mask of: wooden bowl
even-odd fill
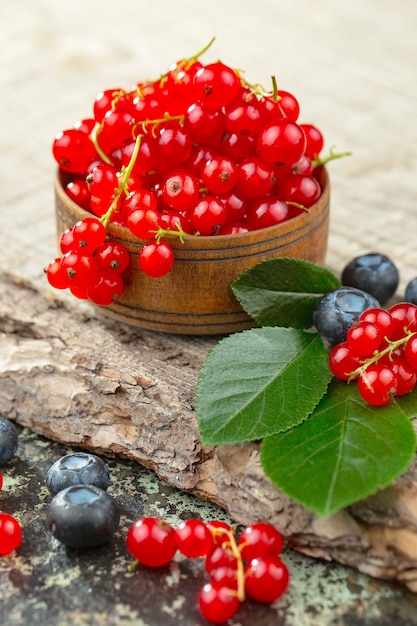
[[[325,259],[328,238],[330,185],[326,169],[321,167],[316,174],[322,188],[322,194],[318,202],[306,212],[278,225],[246,233],[233,235],[185,237],[183,244],[176,236],[166,237],[174,249],[175,257],[174,267],[170,273],[160,278],[149,278],[138,267],[137,256],[144,241],[134,237],[127,228],[110,224],[108,231],[110,237],[123,243],[131,254],[131,263],[125,274],[125,290],[121,298],[109,306],[99,307],[102,312],[121,321],[141,328],[177,334],[204,335],[227,334],[254,326],[254,321],[242,310],[229,285],[243,272],[259,262],[274,257],[295,257],[322,264]],[[58,235],[81,219],[90,215],[71,200],[65,193],[59,173],[55,179],[56,222]]]

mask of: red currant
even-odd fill
[[[83,252],[92,252],[105,241],[106,235],[106,230],[103,224],[97,219],[88,217],[79,221],[73,226],[72,231],[73,240],[75,245],[83,250]]]
[[[195,205],[199,196],[199,184],[197,178],[189,173],[185,168],[172,171],[164,178],[162,185],[162,198],[167,206],[178,211],[186,211]]]
[[[235,614],[239,607],[240,603],[236,593],[234,590],[215,582],[211,582],[204,585],[198,595],[198,603],[199,609],[203,617],[212,623],[219,624],[225,622]]]
[[[107,241],[97,248],[94,255],[100,268],[106,270],[116,271],[116,272],[121,273],[125,271],[129,265],[130,259],[129,252],[123,244],[117,241]]]
[[[247,215],[247,224],[249,229],[253,230],[270,227],[282,222],[289,218],[290,214],[288,205],[276,197],[271,195],[258,200],[250,204]]]
[[[257,147],[259,155],[266,163],[273,165],[292,165],[299,161],[304,153],[306,145],[306,140],[304,132],[299,125],[287,118],[273,121],[260,131],[257,142]]]
[[[405,350],[405,357],[410,365],[417,371],[417,334],[415,334],[409,338],[406,345]]]
[[[376,363],[369,366],[358,378],[358,390],[363,399],[368,403],[375,406],[382,406],[390,402],[396,394],[398,384],[396,376],[392,368],[387,365],[380,363]]]
[[[305,155],[310,158],[313,159],[318,156],[323,148],[324,142],[323,136],[320,130],[311,124],[300,124],[300,126],[304,132],[306,137],[306,142]]]
[[[228,158],[220,156],[217,156],[207,161],[202,170],[201,177],[210,194],[224,194],[230,192],[234,187],[237,180],[237,168],[232,160]]]
[[[289,573],[287,568],[284,563],[275,557],[271,556],[253,558],[245,569],[245,591],[250,597],[259,602],[270,603],[280,598],[287,589],[289,584]]]
[[[94,281],[98,273],[98,266],[97,262],[92,254],[74,251],[70,251],[63,256],[61,263],[61,267],[68,281],[68,284],[77,287],[85,287]]]
[[[342,380],[349,380],[352,374],[360,365],[360,359],[357,355],[353,354],[347,342],[343,342],[338,344],[332,348],[329,354],[329,367],[333,375]]]
[[[156,567],[160,567],[166,565],[171,562],[176,553],[177,549],[174,539],[174,530],[168,523],[163,520],[152,517],[144,517],[136,521],[130,528],[128,532],[126,541],[127,547],[132,556],[145,566]]]
[[[0,555],[4,555],[8,554],[19,547],[22,541],[22,530],[20,524],[14,517],[6,513],[0,512]]]
[[[149,239],[154,237],[159,227],[159,214],[156,210],[150,209],[137,209],[131,212],[126,221],[126,225],[134,235],[140,239]]]
[[[170,272],[174,263],[174,253],[169,243],[163,242],[150,242],[143,245],[139,254],[139,266],[145,274],[154,278],[163,276]]]
[[[61,169],[73,173],[80,173],[84,172],[89,164],[97,155],[95,148],[88,135],[81,130],[75,129],[68,129],[57,134],[53,143],[52,149],[54,157]]]
[[[192,558],[200,557],[206,555],[213,544],[213,539],[209,528],[201,520],[195,519],[189,519],[180,523],[174,532],[174,539],[178,549],[187,557]]]
[[[213,109],[219,109],[227,106],[235,100],[240,88],[240,80],[236,72],[219,61],[214,63],[208,64],[198,70],[194,77],[194,96],[196,100],[201,102],[206,106]]]
[[[107,306],[113,304],[122,295],[124,288],[124,284],[122,278],[117,272],[111,271],[99,270],[96,277],[86,288],[86,293],[91,301],[100,306]]]
[[[215,196],[209,195],[200,199],[198,203],[187,213],[187,217],[193,229],[201,235],[216,235],[225,223],[227,218],[227,211],[224,204]]]
[[[61,290],[68,288],[69,284],[68,279],[66,275],[62,270],[61,261],[61,257],[60,257],[53,260],[45,269],[46,277],[50,285],[55,288]]]
[[[258,522],[244,528],[239,538],[238,543],[242,557],[248,561],[258,557],[262,557],[267,555],[272,556],[278,556],[282,550],[283,544],[283,539],[281,534],[275,527],[268,523],[262,522]]]
[[[351,351],[356,355],[360,357],[370,356],[377,351],[381,344],[383,338],[381,335],[379,330],[375,324],[367,321],[360,321],[358,324],[353,326],[348,330],[346,340]]]

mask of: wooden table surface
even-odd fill
[[[58,131],[89,115],[97,92],[161,75],[173,61],[192,54],[217,37],[205,60],[218,59],[244,70],[249,81],[269,85],[270,75],[276,75],[279,87],[293,92],[300,100],[302,121],[315,123],[324,132],[327,150],[352,151],[352,156],[329,164],[332,189],[329,247],[326,264],[337,273],[355,255],[375,250],[389,255],[397,263],[401,278],[398,294],[402,294],[408,281],[417,275],[417,134],[416,113],[417,91],[417,4],[412,0],[324,0],[315,6],[309,1],[267,0],[195,1],[133,0],[105,3],[94,0],[15,0],[0,7],[1,65],[0,182],[1,193],[0,270],[26,279],[37,288],[48,292],[43,269],[56,252],[52,181],[55,167],[51,155],[51,141]],[[48,538],[41,523],[47,500],[42,481],[51,456],[57,457],[63,449],[23,429],[18,457],[12,464],[0,502],[10,498],[25,519],[34,522],[21,554],[0,560],[0,624],[51,626],[57,624],[149,626],[161,624],[203,625],[191,600],[203,573],[183,566],[161,578],[143,573],[137,605],[121,558],[122,538],[112,546],[115,567],[107,567],[104,554],[72,557]],[[317,562],[288,551],[294,582],[286,599],[269,609],[252,606],[229,622],[234,625],[331,626],[407,626],[417,622],[417,597],[399,587],[369,578],[342,566]],[[205,518],[222,512],[160,483],[150,471],[122,462],[113,461],[113,476],[136,481],[140,501],[129,501],[125,491],[118,492],[127,516],[133,517],[144,511],[161,512],[175,520],[193,511]],[[31,488],[30,500],[17,490]]]

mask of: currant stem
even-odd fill
[[[141,142],[142,138],[142,135],[138,135],[136,139],[134,149],[128,164],[122,171],[122,177],[120,181],[114,197],[107,212],[100,218],[100,220],[106,229],[111,219],[111,216],[116,209],[121,195],[126,190],[128,183],[130,177],[139,152]]]
[[[113,165],[111,160],[109,158],[103,151],[100,146],[98,142],[98,136],[101,131],[101,125],[98,123],[96,123],[90,135],[90,137],[95,148],[97,153],[104,162],[109,165]]]
[[[150,231],[155,233],[155,239],[158,244],[165,235],[173,235],[179,237],[181,243],[184,243],[184,237],[197,236],[200,234],[197,232],[192,235],[186,232],[179,228],[175,230],[171,229],[165,229],[161,227],[154,231]]]
[[[237,581],[238,585],[237,590],[237,597],[240,602],[243,602],[245,599],[245,579],[244,566],[242,557],[241,552],[238,545],[236,541],[235,535],[233,530],[229,531],[225,531],[228,537],[228,543],[232,551],[233,556],[236,558],[237,568]]]
[[[395,349],[404,345],[408,342],[411,337],[417,335],[417,331],[415,332],[407,332],[405,336],[395,341],[391,341],[387,340],[389,344],[383,351],[377,352],[374,356],[367,360],[359,367],[351,373],[350,372],[349,381],[365,373],[367,368],[371,365],[378,363],[381,357],[386,356],[386,355],[390,356]]]
[[[334,153],[332,148],[331,150],[330,148],[330,154],[325,157],[316,157],[316,158],[312,160],[312,165],[313,169],[320,166],[324,165],[329,162],[336,159],[341,158],[343,158],[347,156],[351,156],[352,153],[347,151],[346,152]]]

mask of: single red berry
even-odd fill
[[[74,178],[73,180],[67,183],[64,187],[64,189],[69,198],[79,206],[85,210],[89,211],[90,207],[90,193],[87,184],[84,179],[78,178]]]
[[[391,367],[397,379],[397,386],[396,395],[401,396],[405,395],[412,391],[416,385],[417,381],[417,373],[416,368],[413,367],[406,358],[400,358],[402,357],[392,359]]]
[[[262,122],[262,118],[259,106],[256,99],[247,102],[243,102],[232,105],[226,110],[225,121],[226,126],[229,132],[238,134],[254,136],[259,132]]]
[[[350,328],[347,333],[346,340],[351,351],[356,355],[360,357],[372,356],[379,348],[382,342],[383,338],[377,326],[371,322],[365,321],[359,321],[358,323]]]
[[[46,277],[50,285],[55,288],[62,290],[68,288],[69,284],[68,279],[64,272],[62,271],[61,260],[60,256],[49,263],[45,270]]]
[[[269,603],[273,602],[282,596],[288,588],[289,582],[289,573],[285,564],[274,556],[265,556],[263,557],[258,557],[250,561],[245,570],[245,590],[248,596],[259,602],[265,603]]]
[[[256,146],[255,136],[227,132],[223,134],[219,150],[224,156],[232,159],[235,163],[239,163],[248,158],[254,155]]]
[[[238,577],[237,570],[226,566],[220,567],[214,570],[210,573],[210,580],[213,584],[217,585],[231,589],[236,590],[238,589]]]
[[[290,174],[279,186],[279,194],[284,200],[298,204],[305,208],[309,208],[315,204],[319,199],[321,195],[321,187],[317,180],[312,176],[308,176],[301,174]]]
[[[126,225],[134,235],[140,239],[150,239],[155,237],[155,235],[159,228],[159,214],[156,210],[150,209],[137,209],[129,214],[126,221]]]
[[[281,533],[271,524],[263,522],[258,522],[245,527],[239,537],[238,544],[242,556],[245,560],[250,561],[255,558],[265,556],[278,556],[281,552],[283,545],[283,539]]]
[[[184,127],[191,135],[194,143],[200,144],[213,144],[216,140],[220,138],[224,129],[224,114],[222,109],[212,109],[205,106],[200,102],[193,102],[188,108],[185,115]]]
[[[194,206],[198,200],[199,196],[199,183],[197,178],[188,172],[184,167],[170,172],[164,179],[162,183],[162,199],[167,206],[178,211],[186,211]]]
[[[417,306],[411,303],[405,302],[400,302],[390,307],[388,310],[391,316],[393,322],[394,328],[390,338],[393,340],[398,339],[405,336],[406,332],[408,331],[412,332],[417,331]]]
[[[358,389],[361,396],[366,402],[374,406],[382,406],[390,402],[396,394],[398,384],[396,376],[393,370],[390,366],[381,363],[377,363],[369,366],[358,378]]]
[[[97,248],[94,255],[100,268],[101,269],[114,271],[121,273],[125,271],[129,265],[130,259],[129,253],[126,247],[121,242],[109,240]]]
[[[227,217],[227,211],[223,203],[214,195],[207,195],[199,200],[195,206],[191,210],[187,212],[187,217],[193,229],[201,235],[209,236],[218,234],[221,227],[225,224]]]
[[[162,241],[160,243],[152,241],[143,245],[140,251],[138,260],[141,270],[147,275],[155,278],[164,276],[171,271],[174,263],[174,254],[171,246],[167,243]]]
[[[212,535],[213,541],[215,545],[222,546],[223,543],[230,541],[229,537],[231,530],[230,525],[224,522],[217,520],[213,520],[209,522],[208,521],[207,526],[210,531]]]
[[[93,110],[94,118],[97,122],[101,122],[106,112],[113,109],[116,105],[118,101],[122,100],[125,94],[124,90],[120,88],[115,88],[113,89],[108,89],[100,92],[96,97],[93,106]]]
[[[90,300],[94,303],[101,306],[107,306],[112,304],[119,299],[123,292],[124,288],[123,280],[117,272],[111,271],[99,270],[95,279],[86,288],[86,292]]]
[[[207,554],[205,560],[205,569],[209,574],[217,568],[226,566],[233,569],[237,569],[237,564],[236,557],[233,553],[231,549],[229,549],[227,545],[215,545]]]
[[[240,603],[235,590],[229,588],[218,583],[211,582],[205,584],[200,591],[198,595],[198,604],[201,615],[208,621],[216,624],[220,624],[228,620],[235,614],[239,607]]]
[[[80,129],[68,129],[57,134],[54,140],[52,148],[53,155],[61,169],[73,173],[79,174],[84,172],[90,163],[97,155],[95,148],[88,135]]]
[[[234,70],[219,61],[205,65],[196,72],[193,82],[194,86],[193,92],[196,100],[201,102],[206,106],[213,109],[219,109],[227,106],[233,102],[238,94],[240,86],[240,79]]]
[[[261,198],[271,191],[273,183],[273,169],[258,157],[253,156],[245,159],[241,162],[238,168],[238,176],[236,184],[237,190],[248,199],[254,199]]]
[[[270,195],[255,201],[249,205],[246,219],[249,230],[254,230],[266,228],[280,223],[286,220],[290,217],[290,211],[287,203],[274,196]]]
[[[304,153],[306,145],[306,139],[303,131],[298,124],[285,117],[280,120],[276,120],[267,125],[260,131],[257,142],[257,147],[259,155],[266,163],[273,165],[292,165],[299,161]]]
[[[160,567],[168,564],[174,558],[177,548],[174,539],[174,530],[166,521],[153,517],[144,517],[136,521],[129,529],[126,540],[127,548],[134,558],[144,565],[151,567]]]
[[[339,379],[344,380],[348,380],[351,378],[352,374],[360,365],[360,359],[357,355],[353,354],[347,342],[342,342],[332,348],[329,354],[329,367],[333,375]]]
[[[86,287],[94,281],[98,273],[98,266],[97,262],[92,254],[75,251],[70,251],[63,256],[61,262],[61,267],[68,281],[68,284],[77,287]]]
[[[114,194],[118,186],[118,179],[117,174],[113,167],[105,163],[100,163],[94,167],[90,173],[86,176],[86,181],[90,194],[104,199],[109,200]]]
[[[306,142],[305,155],[310,158],[313,159],[317,157],[323,149],[324,141],[323,136],[321,132],[318,128],[311,124],[300,124],[300,126],[304,132],[306,137]]]
[[[405,357],[410,365],[417,371],[417,334],[415,334],[409,338],[406,345],[405,350]]]
[[[180,523],[174,531],[174,539],[178,549],[179,549],[184,556],[191,558],[196,558],[206,555],[213,546],[213,538],[209,529],[205,523],[197,519],[189,519]]]
[[[0,555],[4,555],[8,554],[19,547],[22,541],[22,530],[18,521],[12,516],[8,514],[0,512]]]
[[[237,181],[237,167],[231,159],[221,156],[217,156],[207,161],[201,173],[201,177],[210,194],[225,194],[232,191]]]
[[[300,112],[300,108],[299,103],[296,97],[292,93],[282,90],[278,90],[278,105],[279,109],[283,112],[284,116],[293,121],[297,121]]]
[[[73,240],[75,245],[83,250],[83,252],[92,252],[105,241],[106,235],[106,230],[103,224],[97,219],[93,217],[88,217],[79,221],[73,226],[72,231]]]
[[[382,338],[386,339],[390,339],[394,329],[394,323],[392,318],[390,314],[387,310],[380,308],[372,308],[367,310],[360,316],[359,321],[369,322],[375,325],[379,330]]]

